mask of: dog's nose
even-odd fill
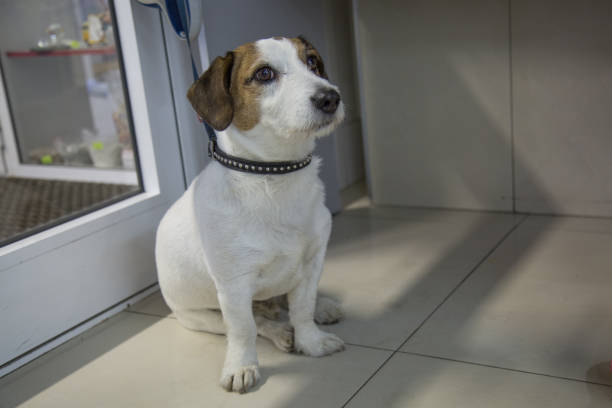
[[[341,98],[339,93],[332,89],[319,89],[311,98],[312,102],[316,108],[326,113],[331,114],[335,112],[339,104]]]

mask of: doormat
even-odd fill
[[[102,207],[139,191],[140,187],[132,185],[80,182],[9,177],[0,177],[0,246],[7,244],[30,234],[76,217],[85,213]]]

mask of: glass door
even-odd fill
[[[155,289],[156,278],[153,253],[155,228],[163,213],[185,188],[163,31],[158,11],[129,1],[93,0],[24,0],[18,1],[0,0],[0,123],[4,148],[0,174],[0,376],[100,320],[128,299]]]
[[[4,123],[12,123],[7,128],[4,155],[7,159],[7,176],[0,180],[0,189],[5,197],[0,204],[0,247],[50,226],[142,191],[139,168],[134,152],[135,142],[119,42],[115,40],[116,25],[113,11],[107,1],[89,0],[47,2],[30,0],[21,3],[0,2],[0,41],[0,61],[5,85],[1,89],[5,107],[0,114]]]

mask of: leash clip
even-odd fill
[[[208,143],[208,157],[213,157],[213,154],[215,145],[215,141],[212,139],[210,139]]]
[[[215,143],[215,139],[209,139],[208,142],[208,157],[213,157],[215,152],[215,147],[217,144]]]

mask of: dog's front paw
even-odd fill
[[[322,331],[315,327],[315,328],[300,332],[296,331],[295,338],[295,350],[308,356],[320,357],[344,350],[344,342],[334,334]]]
[[[343,312],[339,303],[332,299],[328,297],[323,296],[319,296],[317,300],[315,313],[314,315],[314,319],[317,324],[322,324],[324,325],[337,323],[343,316]]]
[[[220,384],[226,391],[231,391],[240,393],[244,393],[257,384],[260,378],[258,366],[254,365],[241,367],[235,370],[228,370],[224,369],[221,377]]]

